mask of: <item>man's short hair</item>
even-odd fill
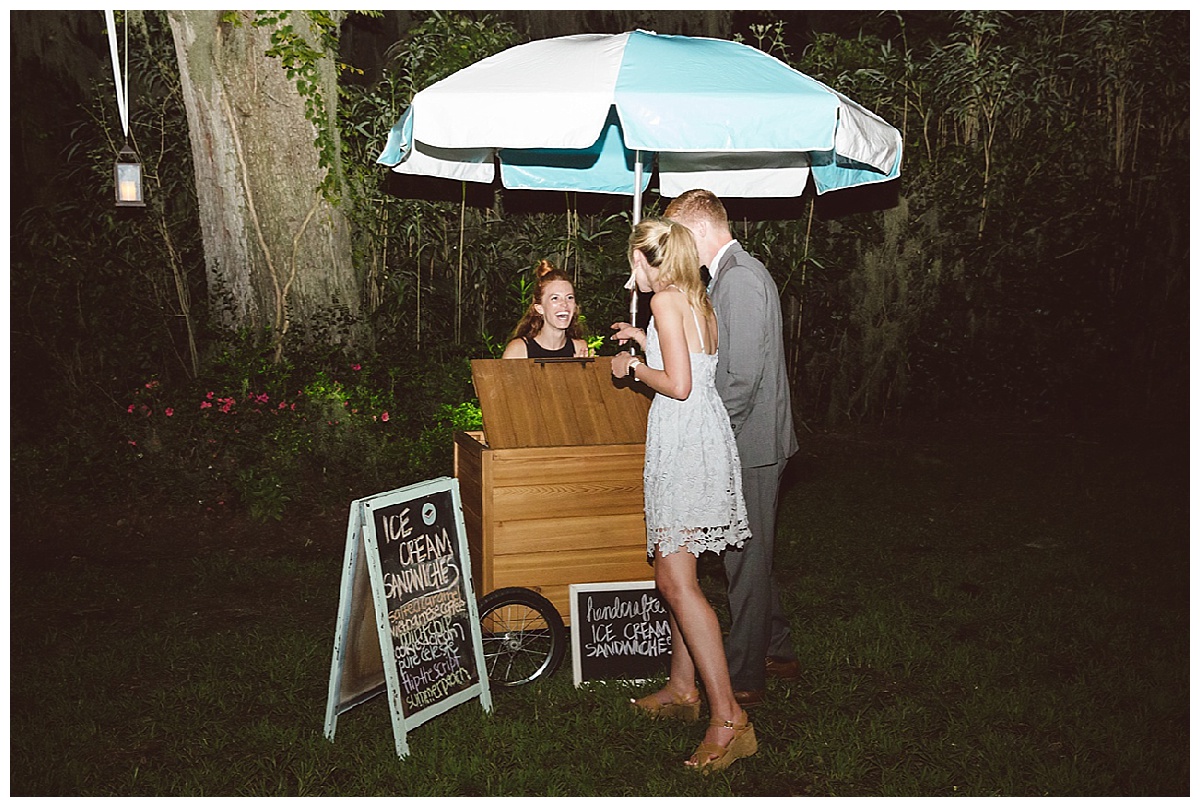
[[[703,189],[691,189],[674,198],[668,205],[664,212],[664,216],[673,220],[700,218],[705,219],[716,227],[728,228],[728,218],[726,210],[720,199],[713,192]]]

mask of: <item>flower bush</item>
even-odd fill
[[[479,405],[463,398],[469,394],[469,364],[462,362],[458,375],[427,371],[418,363],[388,366],[378,359],[309,366],[272,367],[267,374],[243,357],[216,363],[211,377],[174,388],[153,377],[126,396],[119,440],[124,448],[126,472],[165,495],[192,499],[207,511],[243,508],[256,520],[279,519],[300,501],[311,507],[338,507],[353,499],[450,473],[454,430],[481,428]]]

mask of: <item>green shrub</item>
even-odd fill
[[[446,366],[463,372],[432,371],[416,360],[390,365],[377,355],[357,361],[331,359],[326,363],[263,364],[253,344],[248,339],[213,362],[213,371],[196,382],[174,387],[150,378],[126,397],[116,430],[124,453],[123,477],[174,501],[195,500],[207,509],[241,508],[256,520],[280,519],[290,506],[319,507],[450,473],[454,431],[481,428],[479,405],[468,399],[469,363],[448,361]]]

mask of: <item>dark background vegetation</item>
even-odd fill
[[[998,409],[1032,416],[1150,418],[1185,417],[1188,391],[1188,14],[1181,12],[512,12],[436,16],[400,10],[372,18],[351,14],[342,31],[344,138],[355,196],[352,213],[370,337],[355,356],[330,356],[319,323],[300,328],[287,357],[301,371],[355,361],[391,371],[413,357],[449,363],[462,381],[462,357],[492,355],[520,314],[532,264],[547,256],[572,271],[594,334],[620,315],[626,305],[619,285],[628,200],[543,196],[532,213],[518,194],[483,191],[481,207],[403,199],[374,158],[410,93],[482,55],[528,38],[641,27],[667,32],[743,38],[838,88],[902,129],[905,136],[903,175],[896,184],[762,205],[731,204],[740,238],[769,265],[781,287],[797,413],[809,429],[941,418]],[[132,131],[148,170],[149,209],[115,212],[108,203],[111,159],[120,138],[102,14],[15,11],[11,16],[13,188],[11,314],[14,443],[56,442],[86,419],[90,432],[124,411],[132,393],[154,377],[174,392],[208,392],[224,358],[239,379],[255,376],[253,352],[263,335],[221,333],[208,324],[219,301],[205,285],[187,143],[169,32],[154,13],[130,39]],[[197,359],[191,359],[184,324],[195,332]],[[456,386],[448,404],[471,396]]]
[[[171,36],[161,14],[146,12],[130,35],[132,132],[147,170],[148,208],[113,210],[110,172],[121,136],[100,12],[11,12],[10,450],[14,627],[14,793],[397,793],[385,713],[351,720],[334,753],[316,736],[347,502],[449,472],[453,431],[479,425],[468,359],[496,354],[525,305],[534,264],[547,257],[572,272],[593,336],[623,316],[628,200],[496,192],[402,188],[373,162],[411,93],[491,52],[535,37],[642,29],[744,39],[856,99],[904,132],[903,176],[886,186],[756,205],[730,202],[738,238],[765,261],[779,283],[802,451],[788,477],[781,519],[781,566],[796,584],[787,597],[805,640],[804,698],[781,698],[762,718],[772,740],[747,778],[681,785],[665,767],[646,769],[631,790],[587,767],[596,750],[584,740],[622,720],[564,686],[506,701],[480,756],[452,753],[480,732],[464,709],[423,730],[427,751],[448,775],[421,781],[415,793],[529,794],[564,785],[571,794],[1173,794],[1187,793],[1190,17],[1187,12],[968,12],[620,11],[443,13],[397,11],[348,18],[341,31],[343,138],[367,340],[335,349],[328,322],[299,326],[276,362],[268,334],[224,331],[214,324],[222,300],[206,286],[189,145]],[[536,781],[506,747],[540,760],[538,711],[600,717],[550,744],[578,762]],[[640,760],[662,747],[630,726]]]

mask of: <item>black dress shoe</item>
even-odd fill
[[[771,678],[794,680],[800,677],[799,663],[797,659],[786,660],[771,656],[766,657],[766,675]]]
[[[765,699],[765,690],[735,690],[733,694],[738,704],[744,708],[751,708],[762,704]]]

